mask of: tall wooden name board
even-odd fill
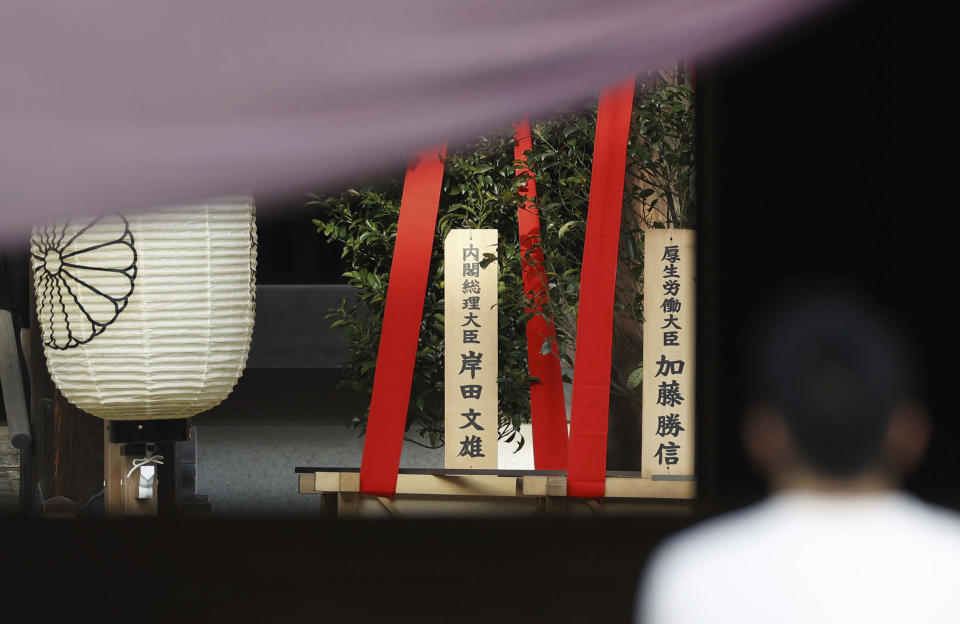
[[[456,229],[450,231],[445,241],[444,286],[445,312],[445,467],[451,468],[497,469],[498,415],[498,329],[497,306],[498,296],[497,229]]]
[[[645,232],[644,257],[644,309],[642,411],[642,476],[668,475],[681,477],[694,475],[695,327],[695,236],[694,230],[652,229]]]

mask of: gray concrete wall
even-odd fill
[[[298,494],[294,468],[299,466],[360,467],[363,440],[350,424],[351,418],[362,414],[366,406],[363,399],[335,390],[338,371],[326,369],[253,369],[246,372],[229,398],[215,409],[194,419],[197,443],[197,493],[209,495],[214,515],[285,515],[306,516],[320,514],[320,497]],[[404,444],[401,460],[402,467],[442,467],[443,449],[429,450],[408,442]]]
[[[355,291],[346,286],[258,286],[257,315],[248,366],[233,392],[220,406],[194,419],[197,439],[197,493],[209,495],[214,515],[314,515],[320,513],[320,497],[297,494],[296,466],[360,467],[364,441],[350,424],[351,418],[362,415],[367,406],[364,398],[336,390],[340,364],[346,357],[346,343],[339,330],[331,330],[323,316],[342,299],[352,300]],[[525,447],[515,454],[516,445],[499,445],[500,468],[533,469],[533,444],[529,426],[522,429]],[[438,468],[443,466],[443,449],[430,450],[405,441],[401,458],[401,468]],[[572,388],[565,386],[568,416]]]

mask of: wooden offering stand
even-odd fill
[[[640,477],[636,472],[607,472],[605,498],[593,500],[567,498],[566,475],[561,471],[507,470],[399,469],[396,494],[390,498],[359,493],[359,468],[342,468],[296,467],[300,494],[321,494],[325,515],[342,518],[418,517],[431,516],[501,516],[661,513],[690,513],[696,493],[696,481],[691,477]]]

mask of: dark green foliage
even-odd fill
[[[501,432],[508,432],[529,419],[529,385],[537,381],[527,374],[525,324],[528,318],[521,280],[517,217],[522,179],[516,178],[512,134],[507,129],[447,157],[437,225],[406,429],[435,447],[443,443],[443,239],[452,228],[491,228],[499,230],[499,394]],[[560,354],[565,368],[572,368],[580,272],[588,200],[596,110],[596,104],[533,124],[533,148],[527,155],[535,173],[550,300],[549,313],[557,320]],[[348,282],[359,290],[359,305],[350,309],[343,304],[329,315],[335,328],[342,326],[350,343],[349,359],[343,370],[341,388],[370,395],[395,239],[402,184],[400,178],[364,184],[335,196],[311,195],[308,204],[318,208],[317,231],[332,241],[342,244]],[[693,157],[692,93],[687,85],[658,81],[638,90],[627,167],[636,179],[628,179],[624,205],[635,218],[625,220],[620,252],[623,270],[631,271],[637,283],[642,279],[642,251],[636,222],[662,211],[673,225],[688,226],[692,219]],[[617,294],[617,312],[640,320],[642,299],[635,288]],[[620,384],[619,391],[639,395],[639,389]],[[353,418],[356,425],[365,428],[366,414]]]

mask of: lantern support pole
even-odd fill
[[[20,363],[20,358],[13,318],[8,310],[0,309],[0,383],[8,425],[10,429],[10,444],[19,450],[29,447],[31,443],[31,436]]]
[[[105,515],[109,518],[123,517],[123,499],[122,495],[123,473],[123,462],[120,450],[121,444],[110,443],[111,421],[104,421],[104,493]]]
[[[134,465],[139,458],[137,454],[124,454],[127,445],[121,442],[112,442],[111,439],[116,422],[104,421],[104,449],[105,513],[108,518],[137,517],[154,517],[158,515],[158,486],[160,481],[154,477],[151,484],[152,490],[147,497],[141,496],[139,468]]]
[[[38,512],[47,517],[69,517],[78,513],[81,503],[101,489],[103,470],[99,453],[89,453],[89,448],[97,448],[101,442],[102,426],[96,418],[71,405],[57,390],[48,372],[42,344],[42,333],[37,320],[35,286],[32,281],[28,290],[30,330],[27,335],[30,341],[22,345],[28,365],[31,444],[24,459],[22,477]]]
[[[187,418],[176,421],[104,421],[104,449],[105,515],[112,518],[153,516],[194,515],[211,511],[207,497],[196,493],[195,472],[196,456],[194,430]],[[141,490],[144,483],[140,470],[134,467],[142,465],[153,469],[152,491],[148,492]],[[144,461],[151,452],[160,461],[150,462]],[[186,438],[181,439],[180,431]]]

